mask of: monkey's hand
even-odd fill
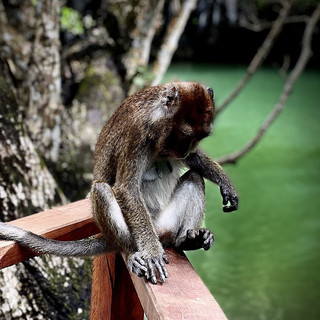
[[[165,282],[165,278],[167,278],[168,274],[164,263],[169,263],[166,254],[162,249],[162,253],[158,256],[156,256],[149,258],[144,258],[144,252],[140,251],[132,254],[128,257],[128,265],[132,272],[141,277],[145,276],[149,280],[156,285],[157,281],[155,270],[158,272],[161,282]]]
[[[238,196],[236,192],[236,191],[231,184],[224,184],[220,186],[220,190],[223,200],[223,211],[226,212],[230,212],[234,211],[238,209]],[[228,204],[229,202],[229,206]]]

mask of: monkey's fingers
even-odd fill
[[[135,253],[129,258],[128,262],[128,266],[131,271],[138,276],[141,277],[145,275],[147,271],[146,263],[145,262],[138,254],[139,253]]]
[[[154,258],[153,257],[152,261],[156,268],[159,274],[159,277],[162,283],[164,283],[166,278],[168,277],[168,274],[163,262],[162,259]]]
[[[228,206],[225,205],[223,208],[224,213],[225,212],[229,212],[236,211],[238,208],[238,198],[235,197],[230,200],[230,205]]]
[[[229,199],[229,194],[225,188],[221,187],[220,190],[221,195],[223,200],[223,204],[225,207],[228,203]]]
[[[134,266],[132,266],[131,270],[133,270],[131,271],[139,277],[141,277],[145,276],[145,270],[144,272],[141,268],[137,268]]]
[[[132,262],[132,267],[131,265],[132,270],[134,268],[139,269],[145,273],[147,270],[147,266],[146,268],[144,261],[143,264],[138,261],[134,260]]]
[[[145,259],[140,258],[142,257],[136,256],[135,259],[135,261],[141,265],[141,266],[145,266],[146,264],[144,260]]]
[[[148,270],[147,268],[146,276],[148,280],[149,280],[154,284],[158,283],[157,282],[156,276],[155,274],[154,267],[150,258],[149,260],[148,258],[147,262]]]
[[[167,264],[169,264],[169,261],[166,254],[164,252],[162,259],[163,257],[164,262]]]

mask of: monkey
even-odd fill
[[[220,165],[209,157],[199,146],[199,142],[211,134],[213,127],[215,105],[213,90],[195,82],[173,82],[145,89],[125,99],[104,126],[97,140],[94,156],[93,180],[90,193],[93,217],[101,232],[98,238],[73,241],[60,241],[46,238],[7,224],[0,223],[0,238],[15,241],[37,252],[68,256],[93,256],[115,251],[125,253],[127,257],[127,265],[132,272],[157,284],[157,274],[162,283],[168,276],[165,264],[170,263],[163,248],[174,247],[180,250],[194,250],[202,248],[207,251],[214,243],[214,236],[210,230],[201,227],[204,218],[205,204],[205,190],[204,179],[208,179],[219,186],[222,199],[223,211],[230,212],[238,209],[238,195],[230,180]]]

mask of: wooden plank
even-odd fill
[[[92,285],[91,297],[90,316],[90,320],[102,320],[100,319],[110,320],[111,318],[112,299],[113,295],[113,290],[115,283],[115,264],[116,256],[115,252],[110,254],[96,257],[93,262]]]
[[[28,216],[9,222],[9,224],[20,227],[24,229],[49,238],[61,240],[75,240],[85,238],[99,232],[99,231],[92,218],[90,200],[84,199],[70,204]],[[0,269],[20,262],[37,255],[37,254],[26,248],[24,248],[12,241],[0,241]]]
[[[123,260],[119,254],[118,254],[116,258],[116,262],[115,285],[113,292],[112,305],[112,311],[111,320],[125,320],[129,319],[134,320],[143,320],[144,316],[144,312],[134,287],[125,264]]]
[[[169,261],[167,268],[169,276],[165,283],[154,285],[148,282],[144,278],[140,278],[130,272],[130,274],[137,293],[147,318],[155,320],[161,319],[165,319],[176,320],[174,319],[205,320],[211,319],[218,320],[227,320],[226,316],[210,292],[197,274],[192,266],[184,254],[180,254],[172,249],[166,250]]]

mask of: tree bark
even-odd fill
[[[61,108],[61,88],[60,59],[59,18],[60,6],[58,0],[45,0],[34,3],[30,1],[17,1],[9,0],[5,6],[0,2],[0,26],[2,31],[0,37],[2,49],[1,54],[2,61],[6,61],[15,87],[16,98],[19,105],[25,106],[25,120],[30,137],[45,159],[57,161],[61,139],[60,116]]]
[[[77,297],[85,292],[90,293],[90,272],[86,273],[89,261],[78,259],[63,259],[55,257],[39,257],[0,271],[0,318],[11,319],[66,319],[78,312],[73,310],[75,305],[85,310],[86,299]],[[0,80],[0,203],[0,217],[2,221],[7,221],[48,208],[61,199],[61,193],[54,180],[33,144],[27,133],[21,113],[14,96],[3,77],[1,75]],[[83,273],[82,278],[75,276],[79,272]],[[5,70],[5,65],[0,65],[1,71]]]
[[[5,8],[0,1],[0,43],[1,47],[0,54],[1,61],[0,72],[0,94],[0,219],[6,221],[36,212],[66,201],[64,196],[46,165],[47,160],[54,161],[60,150],[61,133],[60,126],[60,94],[59,21],[58,17],[59,5],[58,1],[38,1],[34,4],[30,1],[7,1]],[[90,268],[91,260],[50,257],[39,257],[0,271],[0,318],[11,319],[63,319],[78,318],[80,314],[84,318],[88,317],[91,273]]]
[[[57,201],[59,197],[63,197],[55,181],[41,158],[37,152],[28,134],[24,124],[22,115],[12,93],[8,87],[3,77],[0,77],[0,115],[1,119],[0,126],[0,211],[3,220],[7,221],[21,217],[48,208]],[[0,65],[4,70],[4,65]]]

